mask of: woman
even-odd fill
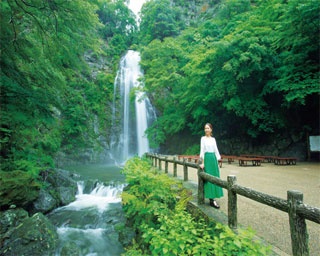
[[[216,141],[214,137],[212,137],[212,124],[208,123],[204,125],[205,136],[201,137],[200,162],[200,168],[205,170],[205,172],[216,177],[220,178],[219,168],[218,166],[218,162],[221,158],[217,146]],[[204,182],[204,188],[205,198],[209,198],[210,206],[219,209],[220,207],[215,199],[223,196],[222,188],[209,182]]]

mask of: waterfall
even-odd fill
[[[129,158],[135,155],[141,156],[145,153],[149,151],[149,142],[145,134],[145,132],[149,125],[155,117],[155,113],[145,93],[140,90],[142,85],[139,80],[143,75],[140,68],[140,54],[130,49],[125,56],[121,60],[119,70],[116,77],[114,85],[113,115],[112,124],[111,155],[117,164],[122,164]],[[134,96],[135,100],[131,100]]]

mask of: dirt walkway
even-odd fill
[[[298,162],[297,165],[283,166],[278,166],[271,163],[264,163],[260,166],[256,166],[240,167],[236,162],[231,164],[224,162],[220,171],[221,175],[221,179],[226,180],[228,175],[236,175],[238,184],[262,192],[287,200],[287,190],[297,190],[303,193],[304,198],[303,202],[311,206],[320,208],[320,199],[319,195],[320,189],[320,163],[314,163]],[[291,241],[288,214],[279,210],[273,208],[253,201],[242,196],[238,196],[238,225],[242,227],[250,227],[256,231],[256,235],[260,237],[267,242],[274,246],[276,252],[280,255],[292,255],[291,248]],[[320,225],[307,220],[307,228],[309,235],[309,247],[311,256],[320,255]],[[218,200],[221,207],[219,210],[206,206],[215,215],[222,220],[227,220],[227,190],[224,190],[224,197]],[[196,187],[198,181],[197,170],[193,168],[188,168],[189,183],[185,185]],[[178,164],[178,178],[183,180],[183,167]],[[173,164],[169,163],[169,174],[173,174]],[[162,170],[164,170],[164,164],[162,161]]]

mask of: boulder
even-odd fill
[[[81,255],[81,252],[78,246],[75,242],[66,242],[62,248],[60,254],[62,256],[76,256]]]
[[[75,196],[77,192],[77,181],[73,180],[74,175],[67,171],[58,169],[56,170],[48,170],[41,172],[41,178],[42,176],[44,186],[41,189],[38,195],[38,198],[34,201],[30,212],[34,213],[38,212],[47,213],[57,207],[69,204],[75,200]]]
[[[75,196],[77,192],[77,188],[73,186],[71,187],[58,187],[57,190],[61,206],[62,205],[66,205],[74,201],[75,200]]]
[[[17,226],[21,223],[23,222],[23,220],[29,217],[28,212],[20,208],[17,208],[13,207],[13,209],[10,209],[6,211],[0,212],[0,237],[1,237],[11,228],[13,228]]]
[[[45,178],[44,182],[45,181],[49,183],[54,187],[56,188],[59,187],[73,187],[77,188],[77,182],[73,179],[74,175],[68,171],[60,169],[56,169],[54,170],[47,170],[45,176],[43,175]]]
[[[35,213],[31,218],[26,218],[17,226],[7,232],[4,236],[3,243],[0,249],[0,255],[13,256],[19,255],[21,256],[25,255],[42,256],[51,255],[55,255],[56,248],[58,243],[58,235],[56,229],[50,221],[41,213]]]
[[[33,204],[33,208],[32,212],[38,212],[47,213],[55,208],[59,205],[59,202],[51,195],[49,191],[45,189],[41,189],[38,196],[37,200],[35,200]]]
[[[40,187],[40,183],[31,174],[21,171],[18,170],[9,172],[0,171],[0,209],[4,210],[9,208],[13,204],[17,206],[17,207],[21,207],[26,209],[38,196],[39,191]]]

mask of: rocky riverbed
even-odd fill
[[[79,182],[82,178],[77,174],[62,170],[49,170],[41,173],[40,179],[37,179],[23,172],[18,171],[9,173],[0,172],[0,185],[0,205],[1,209],[0,216],[0,255],[57,255],[57,250],[59,255],[81,255],[80,248],[73,243],[64,242],[62,246],[59,238],[61,231],[57,226],[55,222],[51,220],[49,216],[57,209],[63,208],[75,202],[77,196]],[[98,180],[87,180],[82,184],[81,193],[89,193],[99,186],[104,187]],[[118,221],[126,222],[122,217],[114,221],[109,215],[105,223],[115,223]],[[117,207],[120,213],[116,213],[116,219],[121,212],[121,208]],[[114,232],[115,239],[119,236]],[[63,217],[68,219],[68,215]]]

